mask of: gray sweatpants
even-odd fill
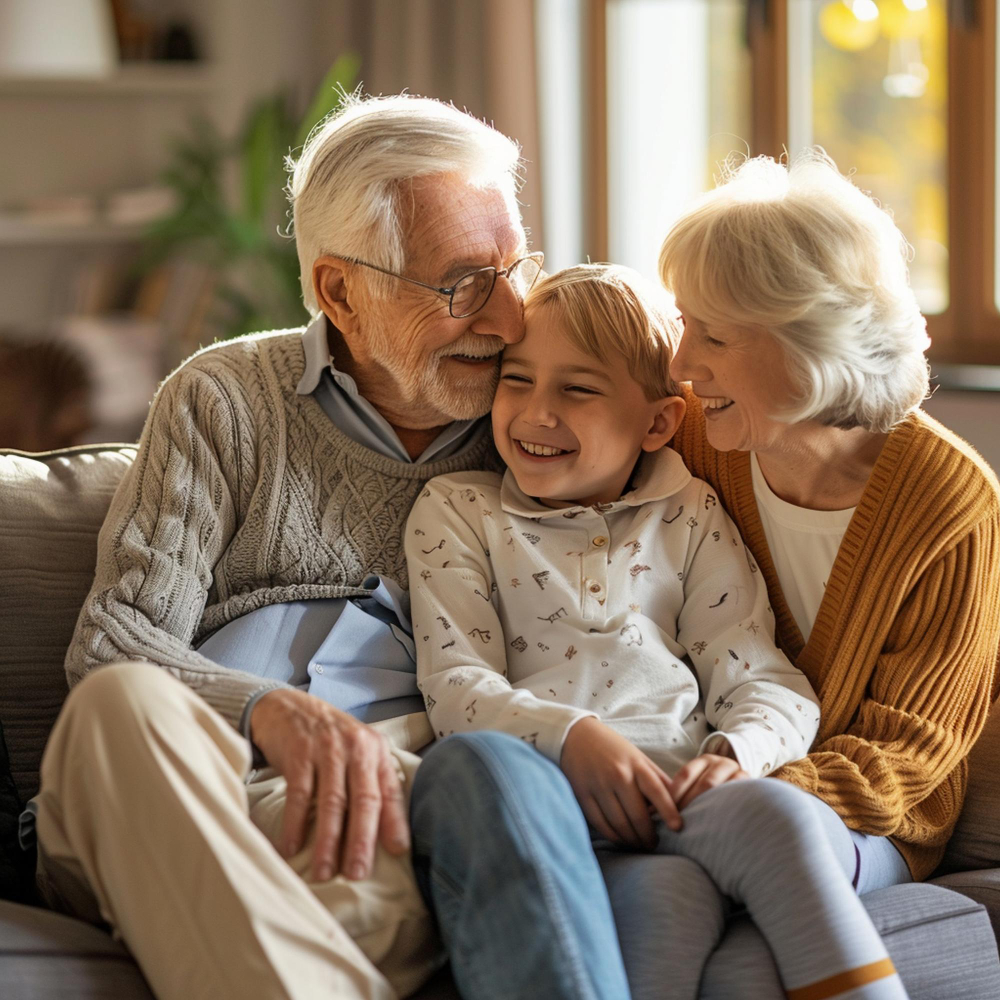
[[[857,894],[912,879],[903,858],[887,839],[855,833],[823,801],[775,778],[734,781],[700,797],[684,810],[685,828],[678,835],[663,827],[656,854],[625,853],[595,841],[613,907],[633,1000],[724,1000],[778,1000],[787,988],[840,972],[846,958],[859,966],[885,953]],[[757,926],[738,925],[715,956],[729,918],[742,903],[748,907]],[[834,939],[846,931],[847,937],[834,948]]]

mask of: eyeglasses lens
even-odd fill
[[[523,298],[531,288],[538,276],[541,266],[536,258],[526,257],[517,263],[509,277],[512,284],[517,293]]]
[[[470,315],[482,307],[489,297],[496,279],[496,273],[491,267],[469,275],[459,281],[453,291],[451,310],[454,316],[460,318]]]

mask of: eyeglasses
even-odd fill
[[[542,269],[545,254],[536,252],[519,259],[503,270],[490,266],[478,269],[463,276],[452,287],[440,287],[416,280],[359,259],[347,257],[341,259],[428,289],[448,298],[450,315],[454,318],[467,318],[482,309],[490,298],[499,277],[507,278],[519,298],[523,299],[536,281]]]

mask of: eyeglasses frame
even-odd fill
[[[539,251],[523,255],[505,269],[497,269],[491,265],[471,271],[463,275],[451,287],[441,287],[417,280],[357,258],[337,255],[343,260],[352,264],[366,267],[415,285],[426,288],[440,295],[447,297],[449,314],[452,318],[461,319],[474,315],[486,305],[492,295],[499,277],[506,277],[527,259],[538,260],[539,270],[528,289],[530,291],[542,270],[544,262],[544,253]],[[454,313],[454,294],[460,284],[468,278],[487,271],[493,271],[493,281],[482,303],[470,312],[459,316]]]

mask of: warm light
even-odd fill
[[[820,10],[819,25],[824,38],[834,47],[843,51],[857,52],[869,47],[876,42],[879,34],[878,20],[861,20],[846,0],[831,0]],[[854,0],[855,5],[863,0]]]
[[[925,0],[880,0],[879,4],[881,33],[892,41],[925,36],[930,28],[930,11]]]
[[[859,21],[868,22],[876,20],[879,16],[879,12],[878,8],[873,0],[854,0],[851,8],[855,16]]]

